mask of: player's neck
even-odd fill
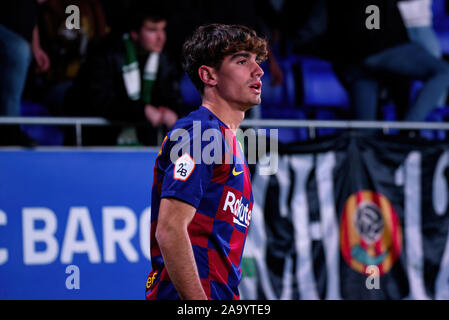
[[[212,101],[204,98],[202,104],[205,107],[209,110],[219,119],[224,123],[235,133],[240,125],[244,118],[245,112],[238,107],[239,106],[234,106],[229,103],[225,101],[216,100]]]

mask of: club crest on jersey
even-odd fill
[[[195,166],[195,162],[193,158],[187,153],[185,153],[175,161],[174,165],[173,178],[177,180],[184,181],[186,181],[191,174],[194,170]]]

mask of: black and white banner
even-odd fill
[[[242,264],[244,277],[240,286],[241,298],[246,299],[449,299],[449,243],[448,188],[449,144],[424,141],[405,141],[398,139],[346,134],[333,139],[288,146],[280,150],[277,174],[270,176],[257,174],[259,167],[253,175],[253,189],[255,204]]]

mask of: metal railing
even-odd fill
[[[311,139],[315,137],[315,129],[320,128],[360,129],[380,129],[387,133],[389,129],[410,130],[440,130],[449,131],[449,123],[439,122],[415,122],[387,121],[327,120],[303,120],[281,119],[246,119],[241,124],[242,128],[255,127],[280,128],[308,128]],[[73,117],[0,117],[0,125],[45,125],[68,126],[75,126],[76,138],[77,146],[82,146],[82,126],[97,126],[126,125],[126,123],[117,123],[101,118]]]
[[[108,126],[113,124],[111,122],[103,118],[96,118],[74,117],[0,117],[0,125],[46,125],[69,126],[75,126],[76,138],[76,142],[77,146],[82,146],[82,126]]]
[[[315,138],[317,128],[329,128],[352,129],[381,129],[386,134],[390,129],[409,130],[440,130],[449,131],[449,123],[437,122],[417,122],[395,121],[371,121],[349,120],[297,120],[275,119],[266,119],[262,120],[256,119],[250,119],[242,121],[241,127],[265,127],[288,128],[308,128],[310,137]]]

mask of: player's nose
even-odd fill
[[[260,65],[258,63],[254,63],[255,66],[253,71],[253,75],[257,77],[257,78],[261,78],[264,74],[264,72]]]

